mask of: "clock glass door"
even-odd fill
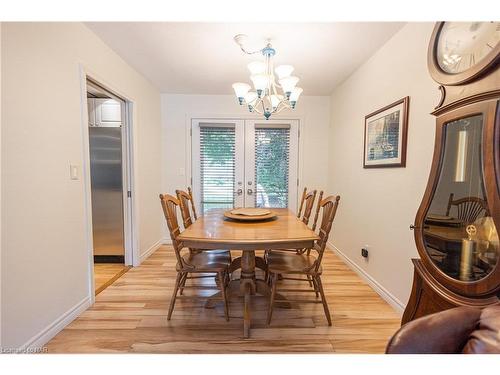
[[[423,236],[427,253],[435,265],[448,276],[461,281],[474,281],[485,277],[493,270],[498,260],[499,248],[499,241],[497,232],[488,208],[483,175],[483,115],[479,114],[446,123],[443,128],[444,144],[438,182],[424,221]]]

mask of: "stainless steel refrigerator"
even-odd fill
[[[91,180],[92,214],[94,258],[96,262],[124,262],[124,231],[123,196],[122,149],[122,129],[120,123],[100,125],[99,121],[95,122],[89,121],[90,160]]]

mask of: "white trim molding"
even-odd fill
[[[375,292],[390,305],[401,315],[403,314],[406,305],[397,298],[392,294],[376,280],[363,269],[360,267],[332,243],[328,241],[327,246],[334,252],[348,265],[350,269],[357,273]]]
[[[164,238],[159,240],[149,247],[145,252],[140,254],[138,264],[134,264],[134,268],[138,266],[145,260],[150,256],[163,245],[172,243],[170,239]]]
[[[40,349],[75,319],[92,305],[90,297],[86,295],[86,297],[68,310],[37,334],[30,339],[18,349],[21,352],[30,349]]]

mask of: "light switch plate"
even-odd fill
[[[74,164],[70,164],[70,176],[71,180],[78,180],[79,178],[79,166]]]

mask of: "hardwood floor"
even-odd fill
[[[96,303],[62,331],[47,344],[49,353],[86,353],[109,352],[168,353],[295,353],[382,353],[391,335],[399,328],[400,320],[398,314],[336,256],[329,250],[325,253],[323,282],[333,319],[333,327],[328,327],[321,304],[293,304],[291,309],[275,308],[271,325],[266,326],[267,299],[260,297],[253,298],[251,339],[242,339],[242,299],[235,299],[230,302],[230,322],[225,322],[222,304],[217,304],[214,309],[203,308],[204,300],[178,300],[171,321],[166,320],[167,311],[175,279],[175,257],[171,248],[163,246],[137,268],[133,268],[96,297]],[[201,293],[209,296],[213,291],[186,290],[184,294]],[[213,279],[200,279],[209,283],[213,283]],[[235,251],[233,256],[238,256],[240,252]],[[285,281],[291,286],[294,281]]]
[[[94,279],[95,295],[98,295],[100,293],[120,277],[130,269],[130,267],[123,264],[105,263],[94,263]]]

